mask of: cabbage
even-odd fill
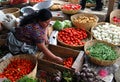
[[[72,24],[70,20],[65,20],[63,21],[65,24],[64,28],[68,27],[72,27]]]
[[[53,25],[53,29],[58,30],[62,30],[63,29],[65,25],[64,22],[62,22],[58,20],[57,19]]]

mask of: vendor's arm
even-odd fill
[[[45,45],[44,42],[42,43],[37,43],[37,47],[48,57],[61,64],[63,64],[63,59],[59,57],[54,55]]]
[[[48,26],[45,30],[45,43],[48,44],[49,44],[48,38],[47,34],[48,36],[47,32],[48,34],[47,30],[48,32]]]

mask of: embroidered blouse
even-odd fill
[[[14,29],[16,30],[14,34],[17,40],[18,38],[19,41],[26,42],[27,44],[34,45],[37,43],[42,43],[44,40],[45,33],[45,29],[43,28],[38,24],[28,24],[27,26]]]

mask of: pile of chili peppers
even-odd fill
[[[34,68],[35,65],[29,60],[20,58],[15,58],[17,59],[11,60],[10,64],[8,64],[8,66],[4,69],[3,73],[0,74],[0,78],[4,78],[5,77],[9,79],[10,80],[12,81],[10,82],[17,82],[15,81],[19,79],[25,75],[29,74]]]

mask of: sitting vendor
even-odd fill
[[[47,27],[50,23],[52,16],[51,12],[47,9],[42,9],[38,11],[26,16],[21,19],[19,27],[15,28],[15,31],[14,32],[10,32],[8,35],[8,45],[9,49],[13,54],[17,54],[23,52],[21,53],[35,54],[37,50],[39,50],[43,52],[45,56],[46,56],[59,63],[63,63],[63,59],[60,57],[56,56],[47,48],[45,44],[48,43],[47,31]]]

